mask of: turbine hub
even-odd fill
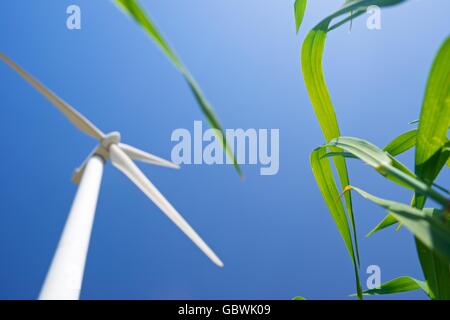
[[[116,144],[120,143],[121,137],[121,136],[120,132],[114,131],[115,132],[108,133],[101,141],[101,145],[108,150],[109,150],[109,148],[112,144]]]

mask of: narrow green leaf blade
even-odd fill
[[[366,8],[371,5],[388,6],[403,2],[404,0],[354,1],[348,0],[342,8],[323,20],[314,28],[309,32],[302,45],[301,58],[302,70],[305,83],[310,99],[326,141],[340,136],[340,132],[336,116],[327,87],[323,73],[322,62],[327,32],[332,28],[329,28],[331,21],[335,18],[347,13],[351,13],[347,21],[363,13]],[[347,210],[351,224],[355,243],[355,247],[357,266],[359,266],[359,253],[355,220],[353,210],[352,202],[350,192],[344,195]],[[342,189],[350,184],[345,160],[341,157],[337,157],[333,159]],[[332,148],[330,152],[338,152],[341,150]],[[362,298],[360,288],[358,288],[358,297]],[[333,28],[338,27],[341,24],[337,23]],[[334,182],[334,177],[330,175],[330,179]]]
[[[388,227],[397,223],[398,223],[398,221],[396,217],[391,214],[389,214],[385,216],[385,217],[379,224],[366,235],[366,237],[368,237],[379,231],[384,229]]]
[[[322,29],[318,28],[310,31],[305,40],[302,47],[302,68],[306,86],[309,96],[326,141],[340,136],[340,132],[337,120],[328,91],[325,81],[322,68],[322,60],[326,36],[326,31],[329,21],[327,21]],[[359,265],[359,253],[355,220],[353,212],[352,200],[350,194],[344,195],[347,211],[350,218],[355,246],[356,259]],[[339,177],[340,183],[342,189],[349,185],[349,181],[347,168],[345,160],[341,157],[337,157],[333,159]],[[340,150],[336,148],[331,150],[333,152],[339,152]]]
[[[224,131],[212,107],[204,95],[196,81],[170,46],[154,23],[141,6],[138,0],[115,0],[115,3],[127,14],[134,19],[135,22],[142,27],[154,42],[174,65],[178,71],[182,74],[193,94],[202,112],[206,118],[210,126],[222,134],[216,136],[222,143],[222,145],[228,157],[233,160],[233,162],[235,169],[242,178],[243,174],[231,149],[225,138]]]
[[[435,171],[432,169],[428,168],[427,162],[434,157],[436,153],[440,152],[448,140],[447,133],[450,123],[450,37],[448,37],[440,49],[434,61],[428,81],[418,127],[416,153],[416,174],[424,179],[429,175],[428,171]]]
[[[405,152],[410,149],[414,147],[416,144],[417,129],[414,129],[401,134],[398,136],[389,143],[383,150],[388,153],[392,156],[395,156]],[[377,226],[365,236],[368,237],[377,232],[397,223],[397,219],[392,215],[388,214]],[[449,193],[448,190],[438,185],[433,183],[433,186],[438,187],[441,191]],[[420,122],[417,119],[415,122],[416,123]],[[449,164],[450,160],[448,160],[447,165]],[[400,224],[397,229],[402,225]],[[353,157],[355,156],[349,154]],[[346,155],[347,157],[351,156]]]
[[[430,289],[430,291],[434,299],[450,300],[450,280],[449,276],[450,270],[450,265],[448,259],[444,259],[439,255],[428,247],[419,237],[415,237],[416,246],[424,275]]]
[[[408,0],[347,0],[342,7],[321,21],[316,27],[316,28],[323,24],[326,20],[329,24],[333,20],[342,16],[346,17],[330,26],[328,25],[326,30],[327,32],[336,29],[341,26],[348,22],[350,22],[355,18],[365,13],[368,7],[375,5],[379,7],[387,7],[399,4]]]
[[[326,146],[332,147],[336,147],[344,150],[352,154],[374,168],[378,171],[384,172],[384,167],[392,165],[392,159],[387,153],[368,141],[358,138],[354,137],[340,136],[342,137],[337,137],[331,140]]]
[[[450,224],[441,211],[437,209],[418,209],[405,204],[380,198],[370,194],[356,187],[351,187],[351,190],[355,191],[365,198],[386,209],[393,215],[421,241],[429,248],[439,254],[441,258],[445,259],[447,262],[450,261]]]
[[[420,259],[421,259],[422,268],[427,279],[429,296],[434,299],[449,299],[450,295],[450,289],[448,277],[449,269],[448,257],[446,258],[432,250],[426,245],[427,241],[417,235],[415,236],[416,244]],[[420,203],[419,205],[423,207],[423,202],[413,199],[413,205]],[[444,231],[444,236],[449,236],[449,230]],[[448,244],[443,244],[444,248],[449,249]],[[437,238],[433,236],[432,241]],[[404,220],[399,219],[403,224]],[[448,221],[445,226],[448,227]],[[427,228],[425,232],[429,231]],[[429,215],[431,215],[428,210]]]
[[[349,17],[343,20],[348,21],[361,14],[371,5],[376,5],[383,7],[398,4],[407,0],[368,0],[352,1],[348,0],[343,7],[324,19],[309,32],[302,45],[301,60],[303,76],[308,93],[318,120],[326,141],[340,136],[340,132],[334,109],[331,100],[325,80],[322,66],[322,62],[327,32],[341,25],[339,23],[329,28],[332,20],[342,15],[351,13]],[[347,211],[351,222],[355,244],[356,254],[357,260],[359,265],[359,253],[357,237],[356,226],[350,193],[344,195]],[[342,188],[350,184],[345,160],[341,157],[335,157],[334,162]],[[339,152],[339,150],[330,150],[333,152]]]
[[[416,146],[415,163],[415,171],[417,175],[426,181],[431,184],[437,176],[444,165],[448,160],[448,152],[445,147],[448,140],[447,133],[450,122],[450,63],[450,36],[444,42],[437,54],[433,63],[428,80],[420,117],[419,121]],[[432,292],[437,299],[450,299],[450,264],[446,261],[442,259],[429,249],[424,242],[416,238],[416,245],[422,268],[426,279]],[[427,198],[417,196],[420,200],[416,206],[420,208],[425,202]]]
[[[413,130],[408,131],[398,136],[394,139],[387,145],[385,146],[383,150],[388,153],[392,156],[396,156],[403,153],[408,150],[414,147],[416,143],[417,129],[413,129]]]
[[[400,185],[414,190],[421,194],[428,196],[445,206],[449,204],[449,199],[448,199],[423,181],[419,179],[402,164],[397,160],[376,146],[365,140],[353,137],[339,137],[330,141],[326,146],[330,147],[339,148],[351,153],[375,169],[375,170],[388,179]]]
[[[329,141],[334,138],[340,136],[339,128],[336,116],[325,81],[322,65],[322,61],[326,37],[326,31],[329,21],[326,21],[321,28],[316,28],[310,31],[304,41],[302,47],[301,62],[302,60],[302,70],[305,83],[313,108],[315,112],[326,141]]]
[[[420,289],[424,291],[428,296],[430,293],[426,282],[407,276],[402,276],[386,282],[380,285],[380,288],[376,288],[364,291],[363,294],[366,295],[378,295],[391,294],[412,291]]]
[[[307,4],[307,0],[296,0],[294,5],[294,9],[296,24],[296,32],[298,32],[303,20]]]
[[[321,147],[315,150],[311,153],[311,166],[317,183],[327,206],[343,239],[348,252],[352,261],[355,273],[357,291],[360,298],[362,297],[362,291],[359,278],[358,263],[356,257],[352,239],[352,236],[344,207],[340,199],[340,195],[334,179],[330,163],[328,158],[324,158],[323,156],[326,152],[326,148]]]

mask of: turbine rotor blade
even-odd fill
[[[0,52],[0,59],[2,60],[14,70],[27,81],[38,91],[43,95],[56,107],[80,130],[88,135],[100,140],[105,136],[105,134],[81,114],[67,103],[60,98],[58,96],[29,74],[13,61],[4,54]]]
[[[218,266],[223,267],[223,263],[185,220],[173,207],[165,198],[148,179],[136,165],[119,146],[114,144],[110,146],[110,157],[113,165],[122,172],[145,194],[166,214],[168,218],[180,228],[199,248],[202,251]]]
[[[131,146],[127,144],[119,143],[119,147],[133,160],[137,160],[146,163],[162,166],[175,169],[179,169],[178,165],[174,163],[156,156]]]

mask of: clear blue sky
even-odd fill
[[[110,166],[106,166],[87,263],[82,298],[197,299],[289,299],[297,294],[313,299],[347,298],[354,290],[353,273],[349,257],[315,184],[309,165],[309,154],[323,139],[306,93],[300,71],[299,50],[306,31],[328,13],[337,8],[342,1],[310,1],[301,33],[296,36],[292,0],[155,1],[143,0],[146,8],[198,80],[226,128],[280,128],[280,172],[274,176],[260,176],[257,166],[243,166],[247,180],[241,181],[230,166],[184,166],[177,172],[162,168],[142,166],[143,170],[226,263],[224,269],[217,268],[140,192],[121,174]],[[172,66],[141,30],[109,1],[89,0],[31,1],[18,0],[2,2],[0,14],[0,49],[86,115],[105,131],[120,130],[124,141],[167,158],[174,144],[170,140],[171,132],[178,127],[192,129],[194,120],[204,120],[186,84]],[[0,170],[0,298],[32,299],[37,297],[77,188],[70,181],[72,173],[96,143],[79,132],[41,96],[4,64],[0,64],[0,145],[1,151]],[[330,34],[325,53],[325,72],[344,135],[360,136],[382,146],[409,127],[408,122],[418,117],[425,84],[434,54],[449,31],[449,0],[410,1],[403,5],[382,11],[382,31],[367,31],[364,19],[355,20],[351,34],[346,26]],[[365,287],[365,268],[374,263],[381,267],[383,282],[403,274],[422,278],[412,236],[407,230],[388,230],[367,239],[363,237],[385,214],[377,207],[355,196],[355,203],[362,260],[362,280]],[[410,194],[373,173],[367,166],[351,162],[352,183],[375,194],[408,202]],[[65,28],[66,6],[77,3],[82,9],[82,30],[70,31]],[[398,298],[425,298],[421,292],[394,296]],[[413,154],[402,157],[410,166]],[[440,181],[449,182],[447,171]]]

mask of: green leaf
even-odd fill
[[[297,296],[292,299],[293,300],[305,300],[307,299],[302,296]]]
[[[426,282],[407,276],[402,276],[381,284],[379,288],[370,289],[363,292],[364,295],[378,295],[391,294],[412,291],[420,289],[424,291],[430,297],[430,293]]]
[[[327,33],[359,15],[363,14],[369,5],[377,5],[381,7],[390,6],[406,1],[407,0],[364,0],[356,1],[347,1],[343,7],[331,15],[325,18],[310,31],[304,41],[302,47],[301,58],[302,70],[305,83],[310,99],[326,141],[340,136],[340,132],[335,112],[331,100],[325,80],[322,66],[322,62]],[[355,221],[350,192],[344,195],[347,210],[351,223],[355,245],[356,259],[359,266],[359,253]],[[342,189],[349,184],[349,179],[345,160],[341,157],[337,157],[333,159]],[[350,13],[346,18],[330,27],[332,20],[338,17]],[[334,149],[330,152],[339,152],[339,149]],[[334,182],[334,176],[330,177]]]
[[[302,65],[305,82],[311,101],[326,141],[328,141],[336,137],[340,136],[340,132],[337,120],[325,82],[322,67],[322,58],[326,36],[326,32],[322,30],[314,30],[309,33],[302,46]],[[352,227],[354,242],[355,240],[355,249],[356,259],[359,265],[359,252],[357,239],[356,226],[353,211],[352,203],[350,194],[345,194],[345,200],[346,206]],[[342,189],[349,184],[349,179],[345,159],[337,157],[333,159],[339,178]],[[338,149],[334,149],[330,151],[335,152],[341,151]],[[334,182],[334,175],[330,177]]]
[[[356,187],[347,188],[355,191],[365,198],[386,209],[393,215],[421,241],[426,246],[440,255],[440,257],[448,262],[450,261],[450,225],[448,219],[445,218],[442,211],[434,208],[418,209],[405,204],[380,198],[370,194]]]
[[[416,174],[422,178],[426,178],[435,171],[434,168],[429,168],[427,164],[436,154],[441,152],[448,140],[447,133],[450,123],[450,37],[447,38],[437,55],[433,64],[428,81],[418,127],[416,153]]]
[[[383,150],[387,152],[392,156],[396,156],[410,149],[415,146],[416,142],[417,129],[414,129],[403,133],[390,142]]]
[[[355,137],[338,137],[329,142],[326,146],[333,148],[334,147],[340,148],[347,152],[351,153],[375,169],[375,170],[388,179],[402,186],[410,188],[422,194],[430,197],[445,206],[449,205],[449,199],[442,195],[430,186],[416,177],[405,166],[385,152],[369,142]]]
[[[307,0],[295,0],[294,9],[296,24],[296,32],[298,32],[304,17],[305,10],[307,5]]]
[[[379,224],[366,235],[366,237],[368,237],[375,233],[399,222],[398,221],[392,214],[389,214],[385,216],[385,217]]]
[[[342,137],[337,137],[331,140],[326,146],[333,147],[337,147],[346,151],[352,154],[356,157],[362,160],[374,168],[381,173],[385,175],[385,167],[391,166],[393,162],[391,157],[384,151],[380,149],[376,146],[369,142],[360,138],[352,137],[340,136]]]
[[[115,3],[127,14],[135,20],[146,32],[154,42],[173,64],[182,75],[186,81],[194,96],[202,112],[205,116],[210,126],[222,134],[216,134],[217,138],[222,141],[222,145],[228,157],[233,160],[234,166],[241,178],[243,174],[231,149],[225,138],[224,130],[222,128],[217,117],[214,112],[212,107],[205,97],[196,81],[170,46],[149,16],[146,13],[137,0],[115,0]]]
[[[310,157],[312,170],[320,190],[329,210],[342,237],[353,264],[355,274],[357,291],[360,298],[362,297],[362,291],[360,283],[357,258],[356,257],[349,225],[343,204],[340,200],[340,195],[334,179],[332,170],[329,159],[322,157],[326,152],[326,148],[320,147],[312,152]]]
[[[443,258],[435,252],[430,249],[420,238],[416,237],[415,240],[417,250],[424,275],[433,297],[436,299],[441,299],[450,300],[450,280],[449,276],[450,270],[449,261]]]
[[[403,133],[390,142],[383,150],[389,153],[390,155],[395,156],[407,151],[416,145],[417,128],[404,133]],[[388,214],[376,227],[367,234],[367,237],[378,231],[379,231],[397,223],[398,222],[394,216]],[[442,187],[437,184],[433,183],[435,187],[446,193],[449,193],[449,191],[443,187]],[[413,123],[419,123],[418,119]],[[400,223],[397,229],[398,230],[401,225]],[[446,163],[449,164],[450,160]]]
[[[431,184],[434,180],[446,162],[448,162],[448,153],[445,146],[448,140],[447,133],[450,122],[450,63],[450,38],[447,38],[437,54],[432,67],[427,84],[418,127],[415,161],[415,171],[417,175],[426,181]],[[448,262],[442,259],[429,249],[421,239],[416,239],[416,245],[424,275],[434,296],[438,299],[450,299],[450,266]],[[417,196],[421,200],[416,204],[419,208],[423,206],[426,200],[426,198]]]
[[[432,192],[434,197],[438,193],[430,188],[427,184],[417,179],[415,175],[411,172],[401,163],[385,151],[364,140],[351,137],[340,137],[331,141],[327,146],[337,146],[345,150],[344,152],[329,152],[323,157],[333,157],[340,156],[348,158],[358,158],[364,161],[373,167],[384,176],[393,181],[409,188],[413,188],[419,190],[428,194]],[[388,215],[366,236],[368,236],[387,227],[396,223],[397,221],[392,215]],[[447,203],[448,199],[439,195],[437,199],[441,199],[443,204]],[[446,189],[433,183],[432,185],[437,187],[441,191],[448,193]],[[392,146],[402,144],[391,143]],[[400,139],[395,139],[400,142]]]
[[[358,159],[358,157],[353,154],[349,152],[342,151],[338,151],[336,152],[328,152],[323,156],[324,158],[339,157],[337,156],[343,157],[349,159]],[[412,173],[409,169],[396,159],[389,154],[387,155],[391,158],[392,164],[393,166],[406,174],[411,176],[412,177],[416,177],[414,173]],[[445,193],[450,194],[450,190],[449,190],[442,186],[438,184],[433,182],[432,185],[441,191]],[[406,186],[409,187],[409,185]]]
[[[326,31],[327,25],[322,26],[324,27],[314,29],[308,34],[303,43],[302,50],[302,70],[305,83],[312,104],[326,141],[328,141],[336,137],[340,136],[339,128],[335,112],[326,85],[323,73],[322,64],[322,60],[326,36]]]

